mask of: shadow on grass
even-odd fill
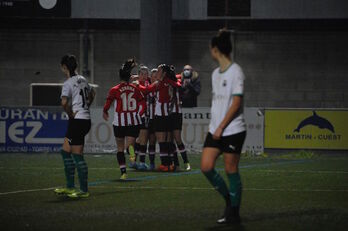
[[[228,224],[222,225],[216,224],[215,226],[209,227],[204,230],[209,231],[225,231],[229,230],[244,231],[245,229],[245,227],[241,224]]]
[[[56,199],[54,200],[45,201],[48,203],[54,203],[52,204],[61,203],[71,203],[83,201],[88,200],[88,198],[84,198],[78,199],[76,198],[72,199],[74,198],[70,198],[67,196],[56,196]]]
[[[266,221],[272,222],[277,219],[290,219],[292,220],[298,218],[300,223],[301,222],[300,218],[304,216],[314,216],[313,220],[317,220],[319,215],[324,217],[328,214],[333,214],[335,210],[331,209],[306,209],[308,210],[292,211],[287,211],[276,213],[265,213],[246,216],[242,216],[242,223],[240,224],[233,224],[219,225],[217,224],[213,226],[207,228],[204,230],[210,231],[217,230],[215,231],[234,230],[239,230],[243,231],[246,230],[245,225],[252,222],[268,222]]]
[[[129,178],[131,179],[121,180],[122,179],[111,180],[111,182],[116,182],[126,184],[126,183],[135,182],[141,182],[142,180],[135,179],[133,178]]]

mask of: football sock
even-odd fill
[[[185,164],[189,162],[188,160],[187,153],[185,147],[186,146],[182,143],[183,144],[179,144],[178,147],[179,151],[181,154],[183,160]]]
[[[145,163],[146,152],[147,146],[145,145],[140,145],[139,150],[140,161],[141,163]]]
[[[230,185],[230,189],[229,192],[231,204],[233,207],[237,207],[239,206],[241,201],[241,197],[242,187],[241,180],[239,172],[235,172],[237,173],[227,174],[229,181]]]
[[[84,159],[84,156],[81,154],[73,154],[72,152],[72,156],[75,162],[77,169],[80,186],[80,190],[83,192],[88,192],[88,169],[87,164]]]
[[[73,188],[75,187],[74,182],[75,168],[75,164],[72,158],[72,157],[71,153],[67,152],[63,150],[61,150],[61,154],[63,159],[65,175],[66,177],[66,187],[69,188]]]
[[[174,157],[173,154],[174,156],[172,146],[171,144],[173,143],[169,142],[168,143],[168,154],[169,160],[168,158],[169,164],[170,165],[172,165],[174,161]]]
[[[149,145],[149,155],[150,163],[153,164],[155,163],[155,145]]]
[[[179,166],[180,164],[179,165],[178,155],[176,147],[176,146],[173,142],[169,145],[171,145],[171,151],[173,160],[172,158],[172,160],[175,166]]]
[[[171,142],[166,142],[166,144],[167,156],[165,157],[166,159],[165,161],[167,166],[170,166],[172,161],[172,157],[170,151]]]
[[[226,205],[229,205],[230,203],[229,191],[226,184],[224,180],[218,172],[214,169],[211,170],[206,172],[203,172],[203,173],[216,190],[222,195],[226,202]]]
[[[125,156],[124,152],[117,152],[117,159],[121,173],[121,174],[126,173],[126,165]]]
[[[140,148],[140,144],[136,142],[134,146],[135,157],[135,161],[137,161],[137,158],[139,154]]]
[[[166,165],[167,167],[168,163],[168,149],[167,142],[161,142],[159,143],[160,151],[160,157],[161,163],[162,165]]]

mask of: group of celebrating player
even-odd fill
[[[117,147],[117,159],[121,173],[121,180],[127,180],[125,149],[130,158],[129,167],[139,170],[155,170],[155,164],[156,142],[158,142],[161,163],[156,170],[164,172],[179,170],[178,149],[181,154],[185,165],[185,170],[190,171],[191,167],[187,157],[185,146],[181,139],[182,117],[181,102],[180,98],[181,78],[177,77],[172,66],[162,64],[150,71],[146,66],[140,65],[138,74],[132,74],[132,71],[137,65],[134,59],[128,59],[119,70],[120,82],[109,90],[103,110],[103,117],[106,121],[110,118],[108,112],[113,102],[114,108],[113,129]],[[68,127],[63,145],[62,152],[67,183],[67,188],[55,190],[57,194],[66,194],[72,197],[88,197],[87,181],[88,169],[83,157],[84,137],[90,131],[91,123],[89,107],[93,101],[95,93],[84,77],[77,74],[77,61],[74,55],[65,55],[61,62],[61,68],[68,78],[64,83],[62,90],[62,105],[69,117]],[[74,188],[74,178],[75,168],[77,168],[80,182],[80,192],[68,191]],[[147,149],[149,154],[150,166],[145,163]],[[139,163],[136,162],[139,156]]]
[[[103,118],[108,121],[109,117],[108,111],[114,102],[114,112],[113,125],[117,146],[117,159],[120,167],[122,180],[126,179],[126,160],[124,150],[128,151],[130,158],[130,167],[141,170],[150,169],[155,169],[155,145],[158,141],[161,164],[157,170],[161,171],[176,171],[179,165],[177,150],[181,153],[187,171],[191,169],[181,137],[182,117],[180,95],[181,84],[174,71],[173,67],[163,63],[149,73],[148,67],[141,65],[137,76],[131,73],[136,64],[134,59],[128,59],[119,70],[120,83],[110,89],[103,110]],[[212,72],[212,95],[211,118],[201,157],[201,170],[204,175],[225,200],[226,204],[223,216],[216,221],[220,224],[233,223],[240,223],[239,213],[242,191],[242,185],[238,167],[242,148],[246,135],[246,127],[243,114],[244,74],[241,67],[231,58],[232,48],[230,33],[226,30],[220,30],[217,35],[212,38],[210,46],[211,57],[220,65]],[[84,198],[89,196],[87,179],[88,175],[88,168],[83,155],[84,138],[90,129],[91,124],[89,107],[94,99],[95,93],[84,78],[76,73],[77,65],[75,56],[67,55],[62,58],[61,67],[67,77],[62,90],[62,105],[69,117],[68,126],[61,154],[63,158],[67,186],[63,188],[55,189],[55,193],[75,198]],[[223,156],[229,187],[219,172],[215,170],[216,159],[222,154]],[[80,186],[80,191],[75,190],[74,179],[75,169],[77,169]],[[149,168],[145,163],[147,143],[150,162]],[[140,160],[136,163],[137,155]]]
[[[126,150],[130,157],[130,167],[140,170],[155,170],[155,164],[156,141],[158,142],[161,162],[157,170],[166,172],[178,170],[179,166],[179,162],[177,152],[177,147],[181,154],[187,171],[191,169],[187,157],[186,150],[181,138],[182,118],[181,104],[179,92],[181,85],[175,74],[173,67],[165,64],[161,64],[150,72],[146,66],[140,65],[138,75],[132,75],[131,73],[136,64],[134,59],[128,59],[122,66],[119,71],[120,83],[110,89],[103,110],[103,119],[108,120],[109,116],[108,112],[113,102],[115,108],[113,122],[114,134],[116,138],[117,150],[117,158],[121,172],[121,179],[126,179],[126,160],[124,150]],[[149,154],[150,166],[145,163],[147,149]],[[135,162],[139,156],[139,163]]]

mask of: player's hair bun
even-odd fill
[[[220,29],[218,33],[218,37],[222,40],[226,41],[230,41],[230,39],[231,33],[224,28],[222,29]]]
[[[135,59],[134,58],[126,60],[124,64],[122,64],[121,68],[119,70],[119,75],[121,79],[128,82],[131,76],[131,72],[132,70],[136,65]]]
[[[158,67],[162,68],[163,71],[166,75],[166,77],[174,81],[176,81],[175,68],[173,65],[162,64]]]
[[[212,38],[211,43],[211,47],[217,47],[221,53],[222,53],[227,56],[231,56],[230,55],[232,51],[231,34],[229,31],[224,28],[218,31],[217,35]]]

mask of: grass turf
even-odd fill
[[[129,182],[117,181],[120,175],[115,155],[85,155],[89,167],[90,199],[70,200],[55,196],[51,188],[64,185],[63,166],[60,154],[0,154],[0,230],[228,230],[232,229],[237,230],[346,230],[348,223],[348,156],[310,155],[289,154],[281,156],[277,155],[265,157],[243,157],[240,164],[243,187],[241,214],[242,222],[241,226],[219,226],[215,224],[216,219],[222,214],[224,202],[217,192],[213,190],[199,170],[199,155],[189,155],[193,170],[189,172],[168,173],[128,171]],[[217,168],[223,173],[222,160],[219,158]]]

